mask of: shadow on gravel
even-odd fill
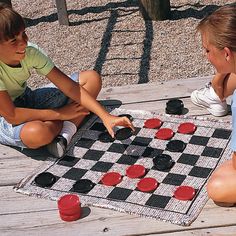
[[[171,20],[177,20],[187,18],[192,18],[201,19],[208,15],[220,7],[221,6],[213,5],[203,5],[199,3],[195,4],[188,4],[176,7],[171,7]],[[188,6],[190,7],[184,10],[180,10],[180,8],[185,7]]]

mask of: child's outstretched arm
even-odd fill
[[[73,81],[56,67],[55,67],[48,73],[47,78],[59,88],[63,93],[69,97],[74,101],[80,104],[87,109],[92,112],[99,116],[102,120],[108,131],[113,138],[114,136],[113,126],[122,126],[129,127],[133,130],[135,129],[134,128],[131,121],[126,117],[120,117],[114,116],[108,113],[102,105],[98,102],[81,86],[77,83]]]

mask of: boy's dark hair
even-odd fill
[[[20,33],[20,31],[24,30],[25,28],[25,24],[23,19],[20,14],[19,14],[15,11],[14,11],[10,5],[4,3],[0,3],[0,42],[6,41],[13,38]]]

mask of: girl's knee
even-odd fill
[[[207,191],[209,198],[216,202],[224,202],[227,192],[227,188],[226,184],[223,180],[223,179],[218,176],[212,176],[209,180],[207,184]]]

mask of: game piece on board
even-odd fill
[[[124,116],[126,117],[131,121],[133,121],[133,117],[129,114],[121,114],[117,116],[122,117]]]
[[[133,134],[133,132],[131,128],[122,128],[118,130],[117,131],[115,135],[116,139],[120,140],[124,140],[130,138]]]
[[[105,185],[109,186],[113,186],[119,184],[121,182],[122,178],[122,177],[119,173],[115,172],[109,172],[104,175],[103,176],[101,180],[101,182]]]
[[[162,171],[164,170],[168,170],[173,166],[174,162],[171,157],[170,155],[164,154],[160,154],[158,155],[153,159],[154,167],[158,170]]]
[[[174,114],[179,115],[183,113],[184,104],[183,104],[182,100],[176,99],[173,99],[169,100],[166,104],[166,113],[169,114]]]
[[[129,166],[126,170],[126,175],[130,178],[137,178],[141,177],[145,175],[146,171],[145,167],[141,165],[136,164],[134,165]]]
[[[81,214],[81,205],[80,200],[78,196],[74,194],[67,194],[65,195],[64,195],[57,201],[58,207],[60,214],[66,215],[70,215],[70,216],[79,214],[80,212]]]
[[[185,122],[187,123],[183,123],[178,126],[178,132],[184,134],[193,134],[195,132],[196,128],[196,127],[193,123],[189,122]]]
[[[55,183],[56,179],[56,178],[52,173],[48,172],[43,172],[41,173],[35,177],[35,182],[38,186],[43,187],[49,187],[51,186]]]
[[[91,180],[87,179],[81,179],[77,181],[76,181],[74,185],[73,184],[73,189],[75,192],[82,193],[86,193],[90,191],[95,185]]]
[[[144,126],[146,128],[154,129],[156,128],[160,128],[162,124],[162,121],[160,119],[156,118],[151,118],[153,119],[149,119],[145,121]]]
[[[115,139],[111,137],[111,136],[107,131],[102,133],[101,133],[98,138],[99,140],[100,141],[104,143],[106,143],[113,142]]]
[[[171,139],[174,135],[174,133],[172,129],[168,128],[162,128],[160,129],[156,132],[155,137],[162,140],[166,140]]]
[[[154,190],[158,187],[159,184],[156,179],[149,177],[145,178],[144,178],[140,180],[137,184],[138,191],[139,190],[143,192],[150,192]]]
[[[174,197],[179,200],[192,200],[195,195],[195,189],[193,187],[189,186],[180,186],[175,190],[174,195]]]
[[[182,142],[184,141],[178,140],[172,140],[168,142],[166,146],[167,150],[173,152],[182,152],[185,148],[186,147],[186,143]]]

